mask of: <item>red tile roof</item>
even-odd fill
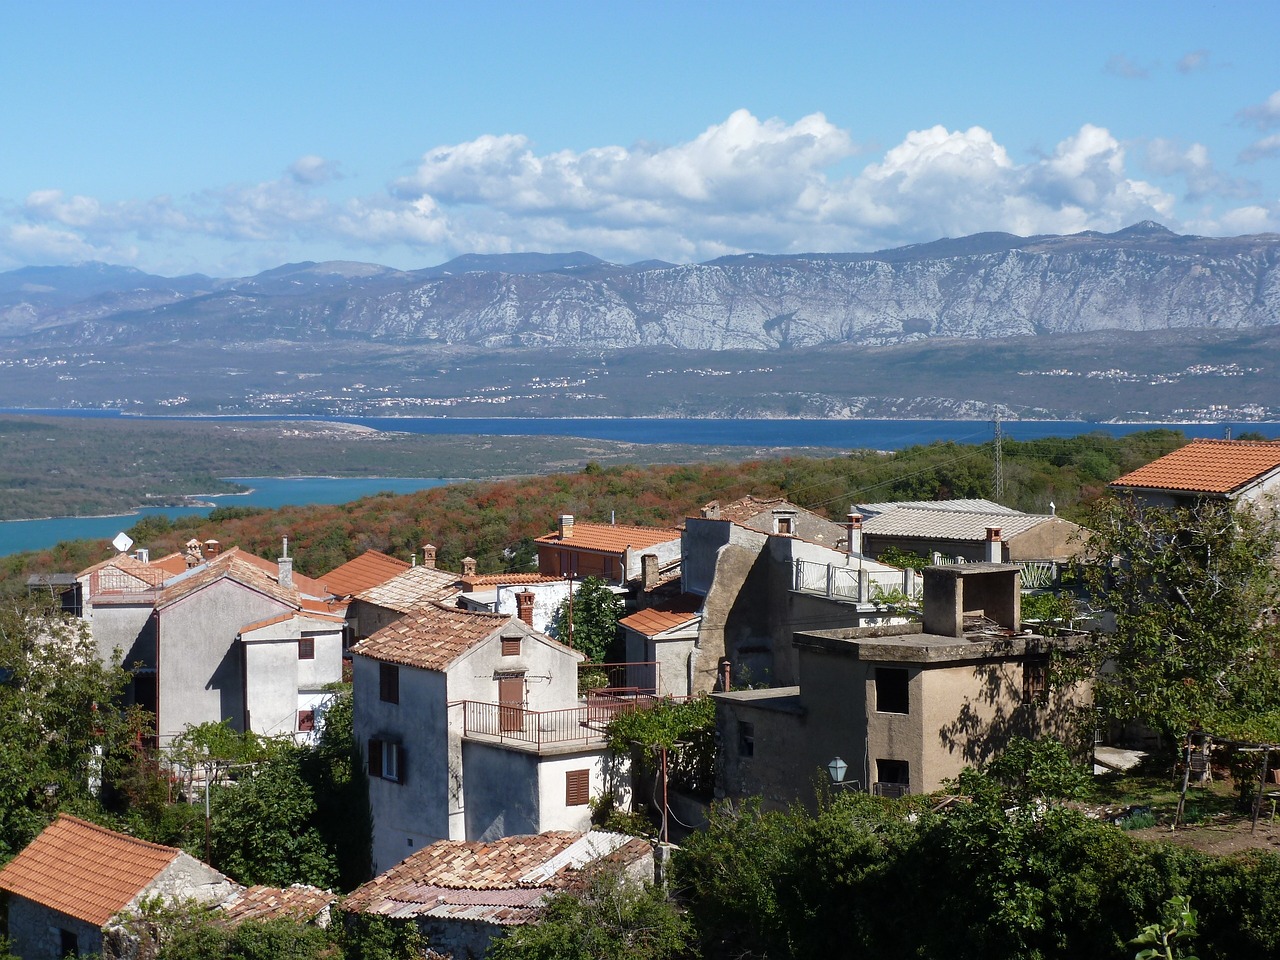
[[[352,652],[377,660],[431,670],[442,670],[469,649],[498,632],[515,619],[511,615],[469,611],[436,603],[409,613],[351,647]]]
[[[1111,486],[1117,488],[1137,488],[1181,492],[1229,495],[1280,468],[1280,441],[1263,442],[1198,439],[1114,481]]]
[[[236,548],[232,548],[180,577],[172,579],[159,593],[156,600],[156,608],[167,606],[225,577],[280,601],[295,609],[301,608],[298,589],[281,587],[263,566],[265,562]]]
[[[455,597],[459,591],[457,574],[433,567],[417,566],[404,571],[387,581],[362,591],[356,595],[355,599],[398,612],[408,612],[431,603]]]
[[[782,506],[799,510],[796,506],[783,498],[762,499],[751,495],[746,495],[730,503],[721,505],[718,501],[712,501],[705,506],[704,510],[719,508],[718,519],[731,521],[744,525],[751,519],[762,513]]]
[[[512,586],[558,582],[563,582],[564,578],[556,576],[533,573],[503,573],[501,574],[483,574],[461,577],[458,582],[468,591],[472,591],[481,586]]]
[[[95,926],[100,927],[128,904],[180,855],[180,850],[150,843],[118,833],[66,814],[62,814],[0,871],[0,888]]]
[[[424,847],[394,867],[358,888],[341,905],[346,910],[402,917],[416,916],[472,920],[508,925],[526,923],[536,918],[537,909],[549,894],[573,885],[585,865],[607,859],[633,864],[652,853],[646,841],[607,832],[580,833],[568,831],[553,831],[531,836],[511,836],[493,842],[439,841]]]
[[[620,624],[646,636],[651,637],[697,619],[704,598],[690,594],[683,594],[647,609],[642,610],[621,619]]]
[[[225,553],[234,553],[243,560],[257,567],[274,580],[279,580],[279,565],[275,562],[252,554],[237,547],[232,547]],[[308,577],[299,573],[295,570],[292,575],[295,588],[302,593],[315,597],[326,597],[330,595],[329,590],[323,582]]]
[[[327,910],[338,899],[337,895],[309,885],[295,884],[287,888],[280,888],[256,885],[249,888],[237,898],[221,907],[220,914],[222,919],[229,924],[233,925],[249,920],[260,920],[281,918],[304,922],[311,921]]]
[[[680,539],[680,531],[675,529],[575,522],[570,537],[564,538],[557,532],[537,538],[535,542],[565,548],[577,549],[621,555],[626,548],[643,549]]]
[[[369,588],[382,584],[410,568],[410,563],[371,549],[341,565],[320,578],[334,595],[340,597],[351,596]]]

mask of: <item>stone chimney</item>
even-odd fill
[[[993,563],[999,563],[1003,562],[1002,530],[998,527],[987,527],[986,531],[985,552],[985,561]]]
[[[720,519],[720,504],[718,500],[714,500],[703,506],[701,510],[701,514],[702,518],[716,520]]]
[[[184,557],[187,567],[190,568],[195,566],[202,562],[201,546],[198,540],[192,538],[186,542]]]
[[[476,575],[477,565],[476,559],[468,556],[462,559],[462,577],[472,577]]]
[[[204,540],[203,549],[205,559],[217,556],[221,551],[220,543],[215,539]]]
[[[534,606],[536,595],[532,590],[527,589],[516,594],[515,597],[517,604],[517,615],[520,620],[530,627],[533,628]]]
[[[659,578],[659,559],[657,555],[652,553],[646,553],[641,556],[641,587],[643,591],[650,591],[657,586]]]
[[[862,515],[851,511],[846,518],[847,552],[850,556],[862,555]]]
[[[436,568],[437,547],[432,544],[428,543],[423,545],[422,551],[423,555],[422,566],[429,568]]]
[[[292,559],[288,555],[288,540],[286,536],[282,542],[282,555],[278,560],[278,582],[281,587],[289,588],[293,588],[293,574]]]
[[[570,514],[562,514],[559,518],[559,535],[561,540],[573,538],[574,516]]]

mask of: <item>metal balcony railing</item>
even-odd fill
[[[587,697],[585,703],[571,708],[552,710],[532,710],[520,704],[470,701],[457,701],[449,706],[460,710],[463,736],[523,744],[537,748],[548,746],[603,741],[605,726],[617,715],[651,708],[658,703],[673,699],[682,700],[688,698],[660,698],[650,695],[626,695],[594,694]]]
[[[847,602],[877,602],[889,596],[901,594],[909,599],[918,600],[922,593],[922,580],[911,570],[884,570],[800,560],[795,560],[794,589],[799,592]]]
[[[660,665],[656,662],[584,663],[578,665],[579,691],[581,695],[597,696],[606,695],[657,695],[660,688]]]

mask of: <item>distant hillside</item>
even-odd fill
[[[49,341],[85,345],[145,345],[174,341],[376,342],[517,348],[546,347],[609,350],[630,347],[772,350],[830,344],[891,344],[934,338],[996,338],[1116,331],[1262,328],[1280,326],[1280,235],[1227,238],[1183,237],[1147,221],[1114,233],[1022,238],[1006,234],[983,234],[867,254],[741,255],[696,265],[610,264],[584,253],[468,256],[419,272],[348,263],[287,265],[250,278],[216,281],[200,277],[169,280],[100,265],[0,273],[0,336],[15,346]]]

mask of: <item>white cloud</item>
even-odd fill
[[[1176,62],[1176,69],[1183,74],[1188,74],[1209,68],[1209,51],[1202,48],[1187,53]]]
[[[308,185],[322,184],[341,177],[337,164],[315,155],[306,155],[295,161],[288,169],[289,175],[298,183]]]
[[[1145,163],[1148,169],[1160,176],[1182,176],[1186,181],[1186,199],[1195,200],[1208,196],[1246,197],[1256,194],[1259,188],[1257,184],[1225,175],[1217,169],[1210,157],[1207,147],[1199,143],[1187,145],[1174,140],[1157,138],[1147,142],[1145,146]]]
[[[1111,55],[1107,60],[1104,66],[1105,72],[1126,79],[1146,79],[1149,75],[1149,69],[1140,65],[1124,54],[1117,53]]]
[[[1237,117],[1246,124],[1255,126],[1262,130],[1266,130],[1280,125],[1280,89],[1270,95],[1266,100],[1259,104],[1251,105],[1238,111]]]
[[[1280,134],[1271,134],[1255,142],[1242,151],[1238,158],[1241,163],[1251,163],[1280,154]]]

